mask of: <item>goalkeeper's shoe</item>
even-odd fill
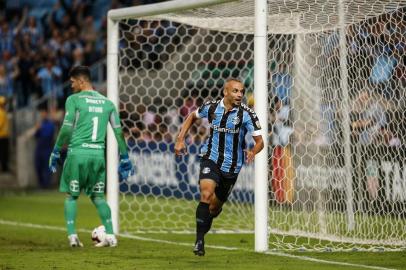
[[[204,256],[205,254],[204,244],[204,240],[197,240],[195,244],[195,246],[193,250],[194,254],[198,256]]]
[[[77,235],[78,234],[72,234],[68,236],[70,246],[73,247],[83,247],[83,245],[80,241]]]
[[[117,238],[112,234],[107,234],[104,240],[96,244],[95,243],[95,247],[116,247],[118,244]]]

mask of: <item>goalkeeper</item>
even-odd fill
[[[104,195],[106,178],[105,155],[105,140],[108,122],[110,122],[119,146],[120,158],[119,175],[122,180],[133,174],[133,167],[129,158],[125,141],[122,133],[119,116],[113,103],[92,88],[89,68],[85,66],[76,66],[70,72],[71,85],[74,92],[67,100],[65,106],[66,114],[49,161],[49,167],[52,172],[56,172],[58,162],[60,158],[60,151],[63,145],[68,144],[67,157],[63,167],[59,191],[68,193],[64,205],[65,219],[70,247],[82,247],[83,245],[79,240],[75,227],[77,208],[77,200],[82,190],[89,196],[96,208],[102,223],[105,227],[107,233],[105,240],[95,245],[99,247],[109,246],[113,247],[117,245],[117,240],[113,232],[110,208],[107,203]]]
[[[245,158],[246,163],[252,162],[256,154],[260,152],[264,146],[259,121],[254,111],[244,104],[241,103],[245,92],[243,83],[236,79],[230,79],[225,84],[223,92],[224,98],[220,100],[207,102],[196,111],[191,113],[187,118],[184,123],[177,138],[175,146],[175,154],[180,155],[186,151],[185,137],[190,128],[198,118],[207,118],[210,125],[210,134],[206,144],[203,146],[201,156],[199,181],[200,189],[200,202],[197,207],[196,212],[196,240],[193,252],[199,256],[205,255],[204,242],[204,236],[210,230],[213,219],[221,213],[222,206],[226,201],[233,188]],[[245,136],[248,131],[253,137],[255,144],[252,149],[245,149]]]

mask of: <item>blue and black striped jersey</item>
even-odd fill
[[[203,104],[196,112],[197,118],[207,118],[210,126],[210,134],[201,151],[201,155],[205,158],[209,159],[217,163],[220,168],[223,172],[235,173],[239,173],[244,161],[245,137],[248,131],[252,136],[261,135],[261,127],[257,116],[253,110],[243,103],[227,112],[223,100],[209,101]]]

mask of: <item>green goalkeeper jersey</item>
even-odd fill
[[[127,148],[123,136],[121,128],[120,121],[117,111],[113,103],[108,99],[99,93],[93,90],[85,90],[70,96],[67,100],[65,106],[66,111],[64,121],[56,143],[57,148],[61,148],[65,143],[69,143],[68,147],[70,151],[81,150],[104,150],[108,123],[110,122],[119,145],[120,154],[127,154]]]

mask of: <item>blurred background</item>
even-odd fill
[[[0,189],[25,188],[55,188],[58,180],[48,172],[48,158],[64,113],[65,98],[71,94],[68,72],[73,65],[90,65],[95,89],[106,94],[106,16],[109,9],[156,3],[161,1],[151,0],[96,0],[92,1],[62,0],[8,0],[0,2]],[[253,106],[253,37],[249,35],[227,35],[220,31],[199,31],[190,25],[164,20],[143,20],[129,19],[120,23],[120,113],[129,147],[133,150],[143,150],[147,142],[164,142],[165,148],[173,142],[180,123],[206,99],[219,97],[225,79],[232,77],[244,78],[248,106]],[[269,46],[270,138],[272,150],[293,144],[298,150],[311,155],[323,148],[334,149],[338,167],[342,166],[342,114],[340,110],[340,69],[339,34],[337,29],[324,31],[300,40],[301,36],[289,33],[268,35]],[[406,102],[405,49],[405,6],[378,14],[370,14],[358,23],[350,24],[346,30],[348,71],[351,105],[351,131],[354,145],[382,145],[391,149],[402,149],[406,136],[406,122],[404,112]],[[208,130],[192,127],[190,141],[199,146]],[[375,129],[362,127],[360,117],[376,117],[368,122],[377,122]],[[314,125],[300,125],[314,118]],[[313,107],[306,104],[310,96]],[[311,142],[315,152],[306,145]]]
[[[105,94],[106,68],[106,16],[109,9],[162,2],[158,0],[124,0],[120,1],[102,0],[7,0],[0,2],[0,189],[27,188],[55,188],[57,182],[49,172],[47,166],[49,154],[53,146],[54,138],[63,117],[65,100],[71,93],[68,75],[72,66],[81,65],[90,66],[95,88]],[[32,177],[35,172],[37,177]]]

